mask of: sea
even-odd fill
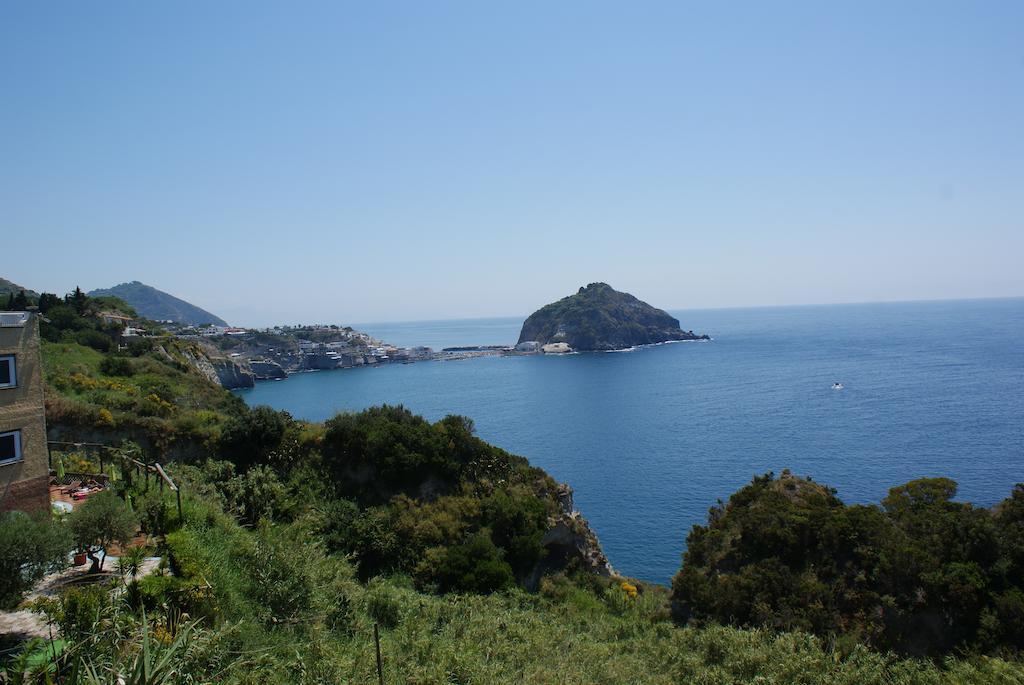
[[[314,421],[384,403],[400,404],[434,421],[452,413],[472,417],[479,437],[528,459],[574,489],[576,506],[589,521],[617,572],[651,582],[668,583],[680,566],[687,536],[693,525],[706,523],[708,509],[760,474],[786,469],[832,487],[846,503],[878,503],[891,487],[922,477],[950,477],[959,483],[958,499],[989,507],[1007,496],[1024,478],[1024,299],[1007,299],[673,311],[684,329],[711,335],[712,341],[663,344],[625,352],[474,358],[298,374],[239,392],[250,405],[268,405]],[[355,327],[396,345],[450,346],[516,343],[523,318],[366,324]]]

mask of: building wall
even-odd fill
[[[49,468],[42,380],[41,357],[37,315],[31,314],[27,323],[19,327],[0,327],[0,355],[12,354],[16,355],[16,372],[17,384],[15,388],[0,389],[0,431],[21,430],[21,461],[0,466],[0,511],[15,509],[28,510],[49,510],[48,478]]]

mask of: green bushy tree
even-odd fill
[[[244,470],[255,464],[266,463],[272,453],[280,448],[293,421],[287,413],[278,411],[266,406],[258,406],[252,409],[243,408],[231,419],[222,432],[219,447],[221,456],[234,462],[240,470]]]
[[[113,341],[109,336],[96,330],[88,328],[84,328],[75,335],[75,340],[80,344],[94,349],[101,352],[109,352],[113,346]]]
[[[45,574],[59,570],[67,565],[67,556],[72,547],[71,537],[66,527],[52,520],[48,516],[32,517],[17,510],[0,514],[0,607],[9,608],[17,604],[25,593],[35,585]]]
[[[100,371],[106,375],[113,376],[127,377],[133,374],[134,368],[127,357],[108,355],[103,358],[100,363]]]
[[[505,561],[503,553],[484,531],[473,536],[463,544],[431,550],[417,568],[417,574],[424,585],[434,585],[439,592],[463,592],[488,593],[512,586],[516,582],[511,566]]]
[[[720,621],[738,625],[807,630],[823,635],[842,635],[877,647],[915,654],[941,654],[956,649],[1022,649],[1024,607],[1018,561],[1021,557],[1021,488],[993,512],[955,501],[956,483],[946,478],[922,479],[892,488],[880,507],[844,506],[830,489],[786,474],[777,479],[771,474],[756,479],[710,512],[708,526],[695,526],[689,535],[682,568],[673,580],[673,610],[678,621]]]
[[[138,528],[138,521],[127,505],[110,490],[105,490],[92,495],[77,509],[70,516],[69,523],[75,543],[86,552],[92,563],[91,572],[102,571],[107,549],[114,543],[124,545],[131,541]],[[98,552],[103,556],[97,557]]]

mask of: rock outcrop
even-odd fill
[[[564,343],[576,351],[604,351],[625,349],[640,345],[686,340],[705,340],[709,337],[682,330],[677,319],[629,294],[616,291],[605,283],[594,283],[580,288],[577,293],[541,308],[525,320],[518,342],[536,341],[541,344]]]
[[[249,388],[254,387],[255,383],[255,377],[253,372],[246,367],[232,360],[224,358],[215,358],[210,360],[220,384],[226,389]]]
[[[544,574],[575,567],[585,571],[607,577],[617,576],[601,547],[596,535],[574,505],[572,488],[565,484],[558,487],[557,496],[560,508],[559,514],[551,521],[551,525],[540,542],[546,551],[544,557],[533,571],[527,585],[535,588]]]
[[[211,381],[227,389],[248,388],[254,386],[255,377],[252,371],[239,363],[227,358],[205,354],[199,350],[192,351],[185,349],[183,354],[193,368]]]
[[[262,380],[279,379],[287,378],[288,374],[278,362],[270,360],[250,360],[249,365],[255,375],[256,379]]]

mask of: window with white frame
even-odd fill
[[[21,460],[21,454],[22,450],[21,441],[21,430],[14,430],[0,433],[0,464],[12,463]]]
[[[16,372],[16,364],[14,355],[0,355],[0,389],[16,387],[17,383]]]

